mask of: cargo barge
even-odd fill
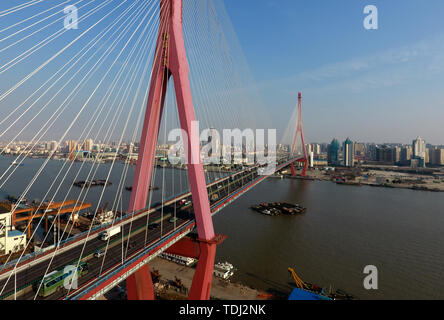
[[[105,187],[112,185],[112,183],[108,181],[104,180],[88,180],[86,181],[77,181],[73,183],[74,186],[79,187],[85,187],[103,186],[107,186]]]
[[[306,208],[298,204],[293,204],[278,202],[271,203],[267,203],[263,202],[258,205],[252,206],[251,209],[265,215],[273,216],[282,215],[280,214],[291,215],[302,214],[306,212]]]

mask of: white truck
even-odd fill
[[[111,237],[121,232],[121,227],[119,226],[117,227],[115,227],[108,229],[102,233],[100,235],[100,240],[105,241],[106,241]]]

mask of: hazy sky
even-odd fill
[[[381,142],[409,142],[419,134],[432,144],[444,144],[444,18],[444,1],[440,0],[365,0],[337,0],[333,1],[317,0],[225,0],[225,4],[253,74],[258,83],[264,101],[274,110],[273,114],[279,122],[284,123],[295,106],[298,90],[303,92],[303,114],[306,139],[310,141],[328,142],[334,137],[344,139],[349,135],[353,140]],[[379,30],[366,30],[363,25],[364,16],[363,9],[368,4],[376,5],[379,13]]]

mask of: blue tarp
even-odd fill
[[[302,289],[296,288],[291,292],[291,293],[288,299],[289,300],[331,300],[330,298],[313,293]]]

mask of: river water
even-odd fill
[[[268,179],[227,208],[215,218],[216,232],[228,234],[228,238],[218,250],[218,259],[231,261],[238,269],[237,278],[257,288],[287,291],[293,286],[286,267],[292,267],[303,280],[327,287],[340,288],[361,299],[444,299],[444,194],[409,190],[339,185],[325,181],[313,181]],[[299,216],[284,216],[270,217],[251,211],[248,207],[261,201],[271,202],[278,201],[298,203],[308,208],[307,213]],[[363,272],[365,265],[375,265],[378,270],[378,290],[366,290],[362,284],[365,276]]]
[[[327,287],[339,288],[361,299],[444,299],[444,194],[411,190],[339,185],[323,181],[309,181],[269,178],[217,214],[214,219],[216,233],[226,234],[228,238],[217,250],[217,261],[230,261],[237,269],[233,279],[257,288],[288,292],[294,287],[286,268],[292,267],[303,280]],[[0,197],[5,197],[9,194],[19,196],[43,163],[44,159],[26,159],[23,166],[16,167],[16,172],[0,189]],[[169,197],[188,188],[185,170],[157,169],[155,185],[161,187],[166,180],[165,189],[153,192],[153,202]],[[46,194],[51,183],[56,182],[48,195],[53,195],[61,179],[54,180],[65,162],[51,160],[26,195],[27,200],[51,198]],[[265,216],[250,210],[250,206],[264,201],[269,202],[280,201],[300,204],[308,209],[306,214],[297,216]],[[61,202],[74,180],[85,180],[92,164],[74,163],[55,200]],[[109,179],[113,184],[103,192],[101,207],[106,202],[113,203],[124,164],[116,163]],[[363,285],[364,275],[363,270],[366,265],[375,265],[378,270],[378,290],[366,290]],[[104,188],[97,187],[91,189],[85,200],[93,203],[93,211]],[[103,164],[98,169],[95,179],[106,179],[111,164]],[[14,158],[0,156],[0,173],[4,172]],[[122,207],[124,211],[128,205],[130,192],[122,190]],[[134,172],[134,166],[130,166],[124,186],[130,186]],[[72,187],[67,199],[76,199],[80,193],[80,188]],[[80,176],[75,175],[81,167]],[[218,174],[210,174],[214,179]],[[65,168],[72,163],[67,162]]]

